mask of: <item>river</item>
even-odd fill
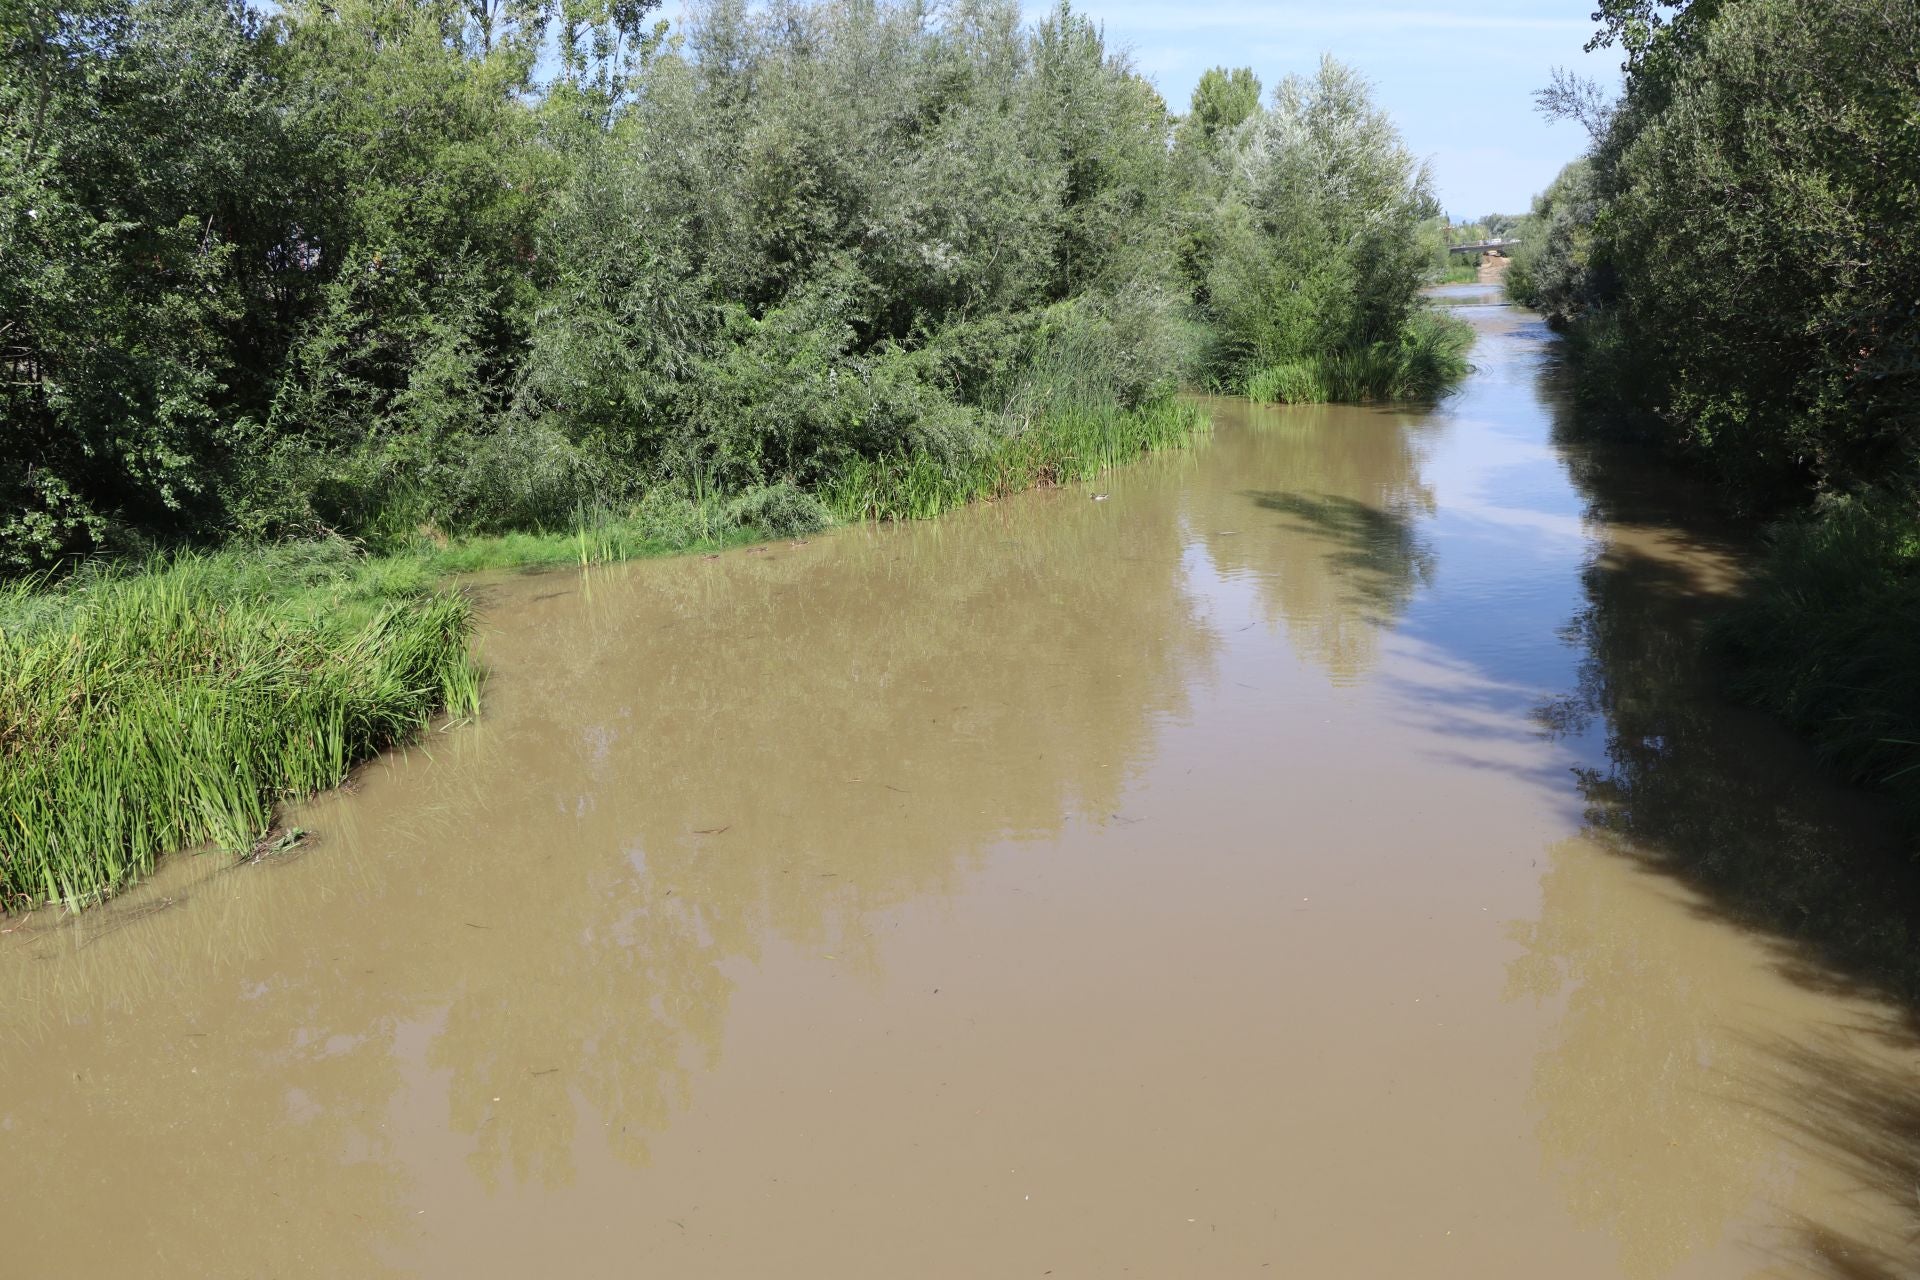
[[[1544,326],[1481,286],[1441,290],[1479,329],[1471,380],[1437,407],[1264,408],[1217,400],[1212,437],[1101,480],[982,505],[929,524],[858,528],[721,555],[478,582],[487,708],[290,815],[311,838],[255,866],[183,855],[135,891],[74,921],[42,913],[0,935],[0,1263],[7,1276],[1312,1277],[1888,1277],[1920,1275],[1920,1051],[1912,1008],[1913,883],[1874,804],[1825,783],[1796,743],[1716,697],[1694,636],[1738,578],[1740,550],[1680,484],[1577,439]]]

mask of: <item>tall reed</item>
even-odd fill
[[[1815,512],[1776,524],[1745,591],[1718,628],[1735,689],[1809,737],[1824,758],[1851,780],[1879,787],[1894,799],[1920,852],[1920,665],[1915,659],[1920,627],[1920,485],[1890,477],[1880,490],[1826,500]]]
[[[1208,426],[1204,415],[1193,406],[1166,399],[1139,408],[1063,406],[1012,427],[993,444],[958,459],[941,460],[924,453],[855,460],[841,469],[822,489],[821,496],[838,520],[923,519],[979,499],[1003,496],[1039,485],[1091,478],[1149,452],[1178,447]]]
[[[416,733],[443,709],[463,714],[477,709],[479,674],[466,649],[471,610],[462,595],[422,593],[416,580],[381,581],[377,564],[360,573],[341,565],[333,582],[265,584],[231,554],[190,557],[48,593],[20,583],[0,590],[0,901],[17,906],[56,902],[76,909],[141,875],[161,852],[209,843],[233,852],[247,850],[270,829],[274,801],[336,786],[355,763]]]
[[[1243,391],[1253,400],[1286,403],[1358,402],[1372,400],[1422,400],[1435,399],[1465,376],[1469,368],[1466,356],[1472,341],[1472,329],[1464,321],[1429,308],[1416,312],[1397,341],[1376,343],[1361,348],[1328,352],[1259,369],[1247,378]]]

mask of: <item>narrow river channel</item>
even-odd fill
[[[1796,745],[1714,697],[1692,636],[1736,578],[1737,548],[1684,515],[1686,491],[1573,440],[1545,327],[1484,287],[1446,290],[1480,331],[1471,381],[1437,408],[1261,408],[1220,400],[1211,439],[1087,486],[1033,493],[922,525],[858,529],[724,555],[480,583],[488,710],[292,815],[314,835],[290,855],[247,867],[182,856],[137,891],[73,922],[43,912],[0,938],[0,1272],[10,1276],[859,1277],[1890,1277],[1920,1274],[1920,1058],[1900,964],[1914,921],[1885,827],[1866,799],[1825,785]]]

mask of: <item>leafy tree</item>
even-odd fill
[[[1192,95],[1189,113],[1181,122],[1179,144],[1200,149],[1212,149],[1220,140],[1229,135],[1260,108],[1261,84],[1250,68],[1227,69],[1217,66],[1202,74]]]
[[[1208,278],[1209,309],[1217,337],[1216,376],[1237,387],[1262,370],[1394,342],[1406,331],[1429,268],[1430,252],[1422,243],[1422,225],[1439,214],[1426,167],[1407,150],[1386,114],[1373,105],[1364,82],[1351,70],[1328,58],[1313,78],[1289,77],[1276,89],[1271,107],[1241,124],[1227,157],[1226,187],[1218,212],[1220,246]]]
[[[1585,167],[1568,172],[1545,197],[1551,230],[1529,282],[1541,306],[1565,318],[1588,314],[1589,346],[1606,359],[1604,381],[1626,387],[1674,441],[1714,467],[1747,506],[1773,507],[1813,485],[1847,489],[1911,467],[1920,447],[1915,304],[1920,264],[1909,229],[1920,215],[1920,130],[1910,106],[1920,92],[1920,12],[1881,0],[1844,0],[1811,8],[1774,0],[1690,5],[1668,24],[1645,26],[1647,55],[1629,71],[1627,92]]]
[[[10,5],[0,36],[0,410],[0,559],[16,568],[53,556],[219,521],[236,425],[262,409],[277,348],[307,289],[297,229],[304,213],[298,183],[288,181],[300,143],[276,104],[282,96],[271,26],[243,4],[210,0],[94,0],[86,5]]]

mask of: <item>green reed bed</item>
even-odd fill
[[[593,565],[667,555],[715,551],[777,537],[793,537],[816,531],[832,523],[832,515],[819,499],[785,480],[724,496],[701,489],[695,497],[665,484],[630,502],[606,502],[580,506],[556,527],[473,533],[449,539],[424,523],[406,532],[387,535],[376,544],[377,559],[369,562],[401,567],[430,581],[456,574]]]
[[[1471,325],[1430,307],[1415,314],[1400,338],[1355,349],[1316,354],[1262,368],[1247,378],[1244,390],[1250,399],[1270,403],[1318,403],[1435,399],[1460,381],[1470,371],[1467,355],[1473,340]]]
[[[463,596],[431,592],[417,566],[365,559],[342,544],[311,544],[265,552],[186,556],[136,572],[96,576],[51,591],[20,584],[0,589],[0,899],[11,907],[54,902],[75,908],[104,896],[146,870],[161,852],[208,843],[236,852],[250,848],[270,830],[274,801],[335,786],[357,762],[416,733],[441,711],[470,712],[477,707],[479,673],[466,652],[471,610]]]
[[[664,536],[651,521],[635,517],[630,508],[596,507],[578,512],[569,528],[546,531],[523,531],[460,538],[438,546],[422,541],[388,554],[407,559],[436,576],[506,570],[528,570],[599,564],[700,551],[715,551],[766,538],[769,530],[715,521],[712,526],[683,536]]]
[[[1057,408],[1012,430],[988,447],[958,459],[942,460],[923,454],[861,459],[850,463],[822,488],[821,497],[836,518],[847,521],[928,518],[975,500],[1003,496],[1040,485],[1089,479],[1150,452],[1183,446],[1209,425],[1205,416],[1192,406],[1168,399],[1135,409],[1075,407]]]

